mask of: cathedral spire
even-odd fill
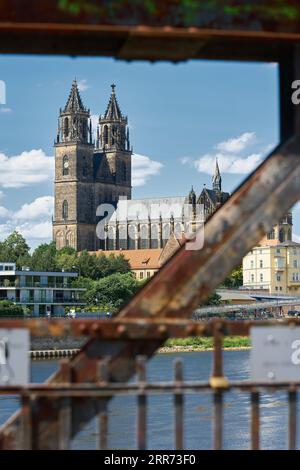
[[[64,110],[65,113],[70,112],[74,112],[72,113],[79,112],[85,112],[87,111],[84,107],[81,99],[76,78],[75,78],[72,84],[72,87],[65,107]]]
[[[127,117],[122,114],[117,100],[115,91],[116,85],[112,83],[111,88],[111,94],[109,100],[108,105],[104,114],[99,117],[99,132],[97,136],[96,146],[98,149],[110,151],[115,150],[130,151],[129,144],[130,146],[127,124]]]
[[[216,162],[214,176],[213,174],[212,180],[213,190],[222,192],[221,191],[221,186],[222,180],[218,164],[218,161],[216,157]]]
[[[90,123],[89,122],[90,114],[89,110],[84,107],[79,91],[76,79],[74,79],[65,107],[60,110],[58,132],[56,143],[59,144],[67,142],[78,142],[86,144],[92,144],[92,139]]]
[[[118,120],[122,119],[122,114],[118,103],[117,100],[115,92],[116,85],[113,83],[111,86],[112,89],[111,94],[107,108],[105,113],[104,116],[105,119],[114,120]]]

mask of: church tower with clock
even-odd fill
[[[53,238],[58,248],[69,246],[75,248],[79,251],[86,248],[90,250],[94,249],[94,236],[95,232],[94,219],[93,160],[94,147],[92,139],[92,131],[89,110],[84,107],[80,96],[76,80],[74,80],[70,94],[64,108],[60,110],[57,136],[55,143],[55,202],[53,226]]]
[[[115,93],[115,85],[111,86],[112,90],[108,105],[104,114],[99,117],[96,142],[93,142],[92,127],[89,110],[84,107],[76,80],[74,80],[65,108],[60,109],[57,136],[55,142],[55,203],[53,223],[53,239],[58,249],[69,246],[79,251],[86,250],[92,251],[101,248],[101,243],[96,234],[97,219],[96,214],[98,206],[103,203],[109,203],[116,206],[121,195],[131,200],[131,154],[127,117],[122,114]]]

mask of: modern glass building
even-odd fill
[[[77,273],[67,272],[39,272],[31,271],[24,267],[22,270],[16,270],[16,265],[13,263],[8,263],[0,262],[0,300],[10,300],[29,309],[33,315],[38,316],[48,315],[59,316],[65,314],[65,307],[71,307],[84,306],[85,302],[82,297],[86,289],[76,288],[72,286],[74,280],[78,275]]]

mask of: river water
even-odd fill
[[[210,449],[212,444],[213,407],[211,393],[200,393],[196,395],[188,395],[185,399],[185,449]],[[265,449],[287,449],[287,437],[288,409],[285,392],[277,392],[275,393],[264,393],[261,398],[261,447]],[[224,420],[224,449],[249,449],[250,402],[248,393],[229,392],[225,395]],[[184,380],[207,380],[210,374],[212,361],[212,352],[190,352],[178,354],[158,354],[148,364],[148,381],[159,381],[172,380],[172,372],[174,359],[180,356],[184,362]],[[109,406],[109,449],[135,449],[135,442],[136,398],[123,396],[113,399]],[[149,398],[148,417],[148,449],[173,449],[173,396],[154,396]],[[250,352],[246,350],[224,352],[224,367],[226,376],[231,380],[245,380],[249,378],[249,362]],[[72,443],[72,449],[94,449],[97,437],[95,421],[91,421]],[[57,361],[32,361],[32,382],[42,382],[57,369]],[[4,422],[17,408],[19,403],[17,398],[0,396],[0,423]],[[300,447],[300,437],[297,442]]]

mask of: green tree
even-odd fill
[[[77,254],[76,250],[70,247],[65,247],[56,252],[56,261],[57,267],[61,270],[63,269],[68,272],[77,271],[76,266],[77,258]]]
[[[19,269],[19,265],[18,261],[20,257],[21,258],[25,256],[29,256],[29,247],[26,242],[23,236],[19,232],[15,231],[9,235],[4,241],[0,243],[0,257],[1,261],[6,262],[16,262]]]
[[[201,305],[201,306],[220,305],[221,303],[221,296],[215,291],[213,291],[208,297]]]
[[[223,287],[232,288],[238,288],[238,287],[243,285],[243,274],[242,265],[240,265],[233,270],[229,276],[227,276],[222,284]]]
[[[59,267],[57,264],[56,256],[57,250],[56,251],[55,241],[50,243],[45,243],[38,246],[34,251],[31,258],[31,269],[37,271],[60,271]]]
[[[24,313],[23,309],[21,305],[16,305],[11,301],[7,300],[4,300],[0,301],[0,317],[6,317],[10,316],[23,317]]]
[[[92,286],[89,290],[86,295],[87,300],[89,305],[97,305],[101,308],[104,304],[105,306],[110,305],[114,308],[118,308],[125,303],[136,293],[139,288],[139,283],[130,272],[124,274],[116,273],[103,278],[98,281],[94,281]]]

